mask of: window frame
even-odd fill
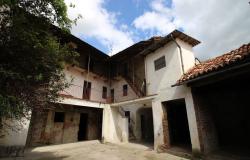
[[[90,100],[91,94],[92,83],[89,81],[84,80],[83,89],[82,99],[89,100]]]
[[[105,99],[107,99],[107,87],[105,86],[103,86],[102,94],[102,98]]]
[[[125,84],[123,86],[123,96],[127,96],[128,94],[128,86],[129,85]]]
[[[166,62],[165,55],[164,55],[160,57],[155,60],[154,61],[154,65],[155,71],[157,71],[161,69],[166,67]]]

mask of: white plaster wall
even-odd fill
[[[129,105],[128,106],[124,106],[122,107],[124,111],[130,111],[130,118],[132,122],[131,123],[134,135],[137,140],[140,140],[141,138],[141,129],[140,116],[137,115],[137,113],[139,109],[144,107],[143,104],[135,104],[137,103]]]
[[[103,138],[104,142],[118,143],[123,142],[128,142],[128,119],[122,116],[119,112],[119,108],[117,107],[111,107],[108,105],[104,107],[103,124]]]
[[[69,83],[72,79],[74,80],[70,83],[73,84],[68,88],[64,90],[66,91],[62,93],[71,95],[76,98],[82,98],[84,81],[85,80],[89,82],[91,82],[91,92],[90,99],[91,101],[106,102],[106,101],[107,100],[102,98],[102,93],[103,87],[107,87],[107,96],[109,96],[109,92],[110,88],[107,79],[96,74],[90,72],[89,74],[83,70],[82,70],[79,68],[73,67],[68,67],[70,66],[66,67],[64,71],[67,80]]]
[[[161,101],[158,99],[156,99],[152,101],[152,107],[153,117],[154,133],[154,148],[156,151],[158,147],[164,144],[164,140],[163,136],[164,138],[163,131],[163,126],[162,122],[163,118],[163,110]]]
[[[172,87],[182,75],[181,61],[180,56],[179,50],[174,42],[170,42],[163,47],[150,54],[146,56],[145,62],[145,66],[147,86],[147,90],[148,94],[157,94],[157,98],[152,102],[153,115],[154,125],[154,135],[155,137],[154,144],[155,149],[164,143],[163,138],[163,130],[162,125],[163,111],[162,102],[172,100],[184,98],[186,102],[186,107],[188,116],[188,120],[192,145],[192,148],[199,152],[200,148],[200,143],[198,137],[198,132],[192,96],[189,88],[185,86]],[[181,46],[185,72],[194,65],[194,57],[191,46],[182,41],[177,39],[177,43]],[[163,56],[164,54],[166,62],[166,67],[159,70],[155,71],[154,65],[154,61],[159,58]]]
[[[17,131],[13,131],[15,130],[8,129],[7,132],[4,132],[4,136],[1,138],[0,139],[0,145],[5,146],[25,146],[28,132],[30,121],[31,120],[26,119],[22,119],[23,123],[21,124],[17,121],[10,121],[12,122],[5,121],[13,126],[17,125],[19,130]]]
[[[177,81],[182,75],[180,52],[177,46],[174,42],[169,42],[168,44],[152,53],[146,56],[145,61],[145,69],[146,73],[147,89],[148,95],[156,94],[165,90],[172,89],[171,85],[175,84]],[[177,38],[177,43],[181,46],[182,52],[183,62],[185,71],[186,71],[191,68],[194,64],[194,55],[192,51],[192,46],[178,39]],[[165,55],[166,67],[163,68],[159,70],[155,71],[154,65],[154,61],[161,57]]]
[[[174,84],[179,77],[180,79],[181,73],[182,75],[181,70],[180,60],[177,47],[175,43],[174,42],[170,42],[163,47],[150,54],[146,56],[145,60],[147,89],[147,94],[149,95],[156,94],[163,90],[168,89],[165,87],[168,87]],[[167,66],[159,70],[155,71],[154,62],[154,61],[163,56],[165,56],[166,65]]]
[[[119,102],[128,100],[132,100],[138,98],[138,97],[131,87],[130,86],[126,81],[124,78],[120,77],[116,77],[115,79],[117,80],[112,80],[111,87],[110,89],[114,89],[114,102]],[[127,96],[123,96],[123,85],[127,85],[126,84],[128,85],[128,92]]]
[[[65,104],[72,105],[81,106],[85,107],[85,106],[89,107],[98,108],[104,108],[106,104],[104,103],[98,102],[94,102],[80,99],[70,98],[63,97],[60,101],[57,102],[61,104]]]
[[[181,46],[182,52],[183,61],[184,67],[184,71],[186,72],[195,65],[195,57],[194,55],[192,46],[190,44],[186,43],[183,41],[179,39],[176,40],[179,45]]]
[[[186,93],[186,97],[185,100],[187,113],[189,128],[191,139],[191,141],[193,152],[200,152],[201,150],[200,142],[199,137],[197,126],[196,116],[195,112],[194,103],[190,87],[189,89],[189,92]]]

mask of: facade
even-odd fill
[[[190,87],[192,91],[195,111],[196,112],[197,122],[200,145],[202,153],[211,159],[235,159],[233,160],[249,159],[250,140],[249,136],[250,132],[250,127],[249,114],[250,112],[248,99],[250,87],[249,83],[250,77],[249,78],[250,64],[250,43],[243,45],[239,48],[227,53],[196,65],[178,80],[177,85],[185,85]]]
[[[41,111],[34,110],[30,121],[17,135],[13,133],[3,136],[0,140],[0,144],[3,153],[14,154],[22,150],[23,146],[36,146],[54,144],[70,143],[79,141],[99,139],[103,142],[118,143],[138,142],[152,145],[155,150],[163,152],[168,151],[173,153],[180,152],[198,156],[204,153],[209,153],[218,147],[217,134],[206,125],[211,121],[211,127],[214,127],[213,121],[206,111],[207,107],[202,108],[202,106],[208,105],[210,101],[214,101],[216,97],[210,95],[211,99],[206,99],[206,88],[192,87],[185,85],[190,83],[192,67],[196,67],[193,51],[193,47],[199,44],[199,41],[179,31],[176,30],[164,37],[154,37],[148,40],[137,43],[111,57],[106,55],[100,51],[73,36],[67,39],[66,43],[71,42],[76,44],[77,50],[80,54],[78,66],[72,65],[66,65],[64,70],[66,77],[71,84],[70,87],[60,93],[63,99],[55,104],[51,104],[54,108]],[[225,88],[222,88],[222,92],[217,94],[223,94]],[[210,89],[215,89],[214,85]],[[229,139],[222,139],[225,141]]]

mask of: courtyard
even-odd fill
[[[66,144],[49,146],[42,147],[38,147],[26,150],[24,157],[14,158],[5,158],[0,160],[81,160],[120,160],[187,160],[184,158],[178,157],[170,154],[164,153],[156,153],[151,147],[139,144],[128,143],[124,144],[102,144],[98,141],[86,141],[88,142],[83,142]]]

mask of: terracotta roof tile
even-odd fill
[[[196,65],[188,71],[177,81],[177,85],[183,84],[182,83],[198,77],[201,76],[208,74],[212,72],[215,72],[223,68],[234,64],[237,62],[238,62],[242,61],[248,57],[250,57],[250,43],[249,43],[241,46],[240,48],[233,50],[230,52],[206,61],[202,62],[201,63]]]

